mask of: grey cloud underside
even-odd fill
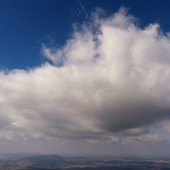
[[[125,130],[131,128],[141,127],[149,125],[157,122],[161,120],[164,120],[169,119],[169,108],[162,108],[156,105],[156,106],[151,103],[144,103],[144,104],[126,107],[127,106],[121,106],[124,108],[115,108],[117,109],[111,108],[110,110],[106,109],[104,114],[102,113],[101,112],[100,122],[100,126],[106,130],[107,131],[115,132]]]
[[[1,109],[0,113],[1,119],[1,138],[9,139],[18,138],[41,138],[98,139],[105,138],[116,135],[138,136],[149,133],[148,126],[152,125],[163,120],[168,120],[170,117],[170,90],[169,86],[170,82],[170,40],[168,36],[160,34],[157,23],[142,29],[138,28],[134,23],[134,18],[126,14],[124,10],[120,10],[119,12],[105,19],[96,17],[94,22],[90,23],[92,27],[83,24],[79,31],[75,30],[72,36],[61,49],[48,48],[43,44],[42,53],[53,62],[53,65],[47,63],[41,66],[28,71],[22,70],[14,70],[7,73],[1,71],[0,78],[0,105]],[[97,33],[91,28],[97,26]],[[150,140],[151,138],[147,136],[145,137]],[[152,137],[157,140],[158,138],[154,136]],[[118,140],[112,137],[112,140]]]

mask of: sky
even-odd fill
[[[51,0],[0,0],[0,153],[40,153],[66,155],[95,155],[102,156],[106,155],[118,157],[129,156],[156,157],[170,157],[170,136],[170,36],[170,15],[169,11],[170,1],[140,0]]]

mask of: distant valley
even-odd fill
[[[27,154],[3,154],[1,155],[0,156],[0,169],[3,170],[57,170],[170,170],[170,160],[166,159],[135,159],[125,158],[119,159],[108,157],[76,157],[65,157],[57,155],[51,155],[33,154],[35,155]]]

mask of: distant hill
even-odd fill
[[[44,168],[51,167],[49,168],[53,167],[57,167],[61,164],[63,164],[65,160],[61,156],[55,155],[32,155],[34,156],[29,156],[22,159],[22,161],[30,162],[29,163],[30,165],[34,167],[38,167],[40,168],[42,167]]]

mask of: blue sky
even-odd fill
[[[0,0],[0,107],[0,152],[20,152],[87,155],[138,156],[170,156],[170,113],[170,40],[170,15],[169,11],[170,1],[166,0],[162,1],[130,0],[43,0]]]
[[[144,26],[151,22],[153,23],[156,22],[160,23],[161,27],[164,31],[169,31],[170,27],[170,23],[168,20],[170,17],[169,9],[170,3],[168,0],[160,1],[152,1],[140,0],[136,1],[130,0],[108,0],[104,1],[100,0],[71,0],[73,1],[67,0],[60,1],[52,0],[49,1],[45,0],[15,0],[17,1],[9,0],[0,0],[0,64],[1,68],[13,69],[14,68],[27,68],[34,67],[41,64],[45,61],[43,57],[40,52],[41,50],[41,45],[44,44],[61,46],[66,40],[70,35],[72,31],[72,27],[74,23],[81,23],[86,20],[90,17],[90,13],[95,9],[99,7],[105,10],[110,14],[116,12],[122,5],[128,8],[130,13],[139,19],[139,25]]]

